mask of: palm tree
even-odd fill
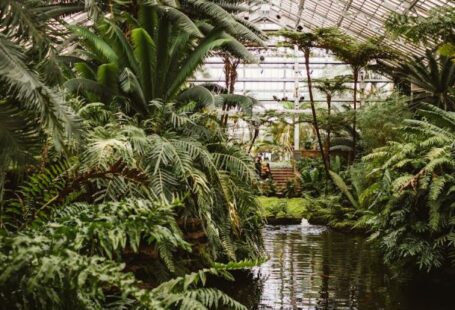
[[[203,87],[186,88],[185,83],[207,54],[219,47],[237,56],[246,51],[243,45],[227,32],[243,27],[225,10],[218,10],[217,19],[229,14],[229,19],[219,20],[219,25],[211,18],[216,27],[201,21],[196,23],[178,10],[169,9],[161,14],[161,7],[144,5],[139,8],[137,22],[119,23],[99,17],[95,26],[95,33],[82,26],[69,26],[70,30],[81,38],[85,49],[81,49],[74,67],[78,77],[68,81],[65,86],[81,95],[80,100],[72,99],[82,126],[80,141],[68,149],[68,155],[78,157],[78,173],[63,172],[68,186],[59,189],[61,178],[49,178],[48,188],[23,201],[24,205],[35,200],[43,203],[46,212],[63,203],[74,201],[105,201],[120,200],[128,196],[182,198],[186,207],[181,209],[178,217],[200,219],[209,238],[212,257],[235,258],[261,252],[259,228],[262,223],[256,212],[257,206],[251,191],[255,177],[252,160],[239,147],[230,144],[213,115],[198,113],[206,106],[214,103],[214,95]],[[27,56],[20,52],[17,43],[2,34],[0,50],[1,79],[4,83],[0,91],[0,117],[6,117],[0,126],[2,148],[0,154],[10,168],[11,161],[36,155],[29,147],[22,156],[13,156],[21,143],[11,146],[10,137],[16,137],[20,142],[37,137],[39,143],[41,130],[57,127],[54,136],[68,132],[62,119],[68,109],[59,92],[41,82],[37,73],[22,60]],[[29,108],[32,119],[23,118],[21,122],[8,119],[15,115],[18,120],[26,114],[10,104],[17,104]],[[29,128],[33,125],[39,129],[29,134]],[[4,174],[2,169],[0,183],[4,183]],[[253,252],[246,254],[245,248],[250,248]],[[81,191],[83,195],[76,195],[74,191]],[[55,159],[61,160],[61,156],[55,155]],[[169,13],[177,15],[174,20]]]
[[[77,128],[77,122],[71,109],[65,100],[62,90],[47,83],[47,77],[42,71],[43,66],[51,57],[54,45],[58,40],[51,35],[52,31],[51,25],[58,24],[59,12],[51,12],[45,15],[39,15],[39,3],[35,1],[15,1],[5,0],[0,3],[0,75],[0,198],[0,203],[3,181],[7,170],[24,167],[24,165],[35,162],[45,141],[42,137],[49,136],[54,142],[55,147],[61,150],[65,141]]]
[[[380,38],[371,38],[366,41],[358,41],[354,38],[345,34],[336,28],[326,28],[325,31],[329,31],[333,34],[329,37],[323,38],[323,45],[330,50],[341,60],[350,65],[352,69],[354,86],[353,91],[353,107],[354,111],[353,118],[353,129],[354,133],[353,138],[353,157],[355,158],[356,153],[357,137],[355,133],[357,125],[357,96],[360,71],[368,65],[372,60],[390,59],[397,56],[395,52],[381,43],[382,42]]]
[[[403,81],[407,82],[417,87],[418,89],[412,99],[414,104],[418,105],[422,103],[429,103],[447,111],[455,111],[455,95],[452,90],[455,85],[455,63],[448,57],[435,55],[431,50],[426,50],[426,58],[415,58],[404,63],[395,66],[391,65],[388,66],[388,73]]]
[[[319,29],[313,32],[309,32],[281,31],[278,34],[286,38],[290,44],[295,45],[304,53],[304,58],[307,77],[308,88],[313,120],[313,124],[316,133],[322,160],[323,160],[327,180],[330,178],[329,171],[328,161],[325,155],[324,149],[319,127],[313,94],[312,81],[310,67],[310,53],[313,48],[325,48],[324,44],[332,35],[333,29]]]
[[[185,29],[172,23],[164,16],[151,22],[148,18],[142,19],[135,25],[127,36],[115,22],[105,19],[101,20],[97,23],[93,32],[84,27],[70,27],[76,35],[83,39],[82,43],[87,55],[91,57],[74,65],[79,76],[67,82],[66,87],[71,90],[83,94],[89,99],[98,98],[101,102],[110,103],[114,98],[123,100],[136,113],[147,114],[147,103],[154,99],[183,101],[187,102],[194,100],[201,105],[214,105],[214,97],[208,90],[202,87],[191,88],[183,92],[187,80],[208,54],[216,50],[223,50],[237,56],[249,60],[253,58],[243,45],[231,36],[219,29],[206,24],[199,26],[188,18]],[[144,15],[144,11],[148,11],[150,7],[141,7],[139,15]]]
[[[186,88],[186,81],[211,51],[222,50],[233,54],[250,56],[241,43],[217,27],[188,21],[187,28],[183,29],[163,16],[156,19],[142,18],[130,25],[128,34],[112,20],[99,19],[93,31],[85,27],[71,26],[71,30],[82,39],[81,60],[74,65],[77,76],[64,84],[68,89],[82,96],[82,102],[78,111],[88,127],[88,132],[83,141],[85,146],[83,171],[109,170],[119,161],[127,165],[128,170],[136,169],[146,177],[145,191],[169,200],[176,196],[182,197],[185,207],[176,215],[182,219],[196,219],[202,224],[209,240],[211,258],[220,256],[232,259],[246,255],[251,257],[261,253],[259,229],[262,221],[254,215],[257,204],[250,190],[254,187],[255,176],[251,158],[238,147],[229,143],[214,114],[199,113],[206,107],[223,102],[238,102],[238,95],[222,94],[216,97],[205,87],[199,86]],[[116,188],[109,186],[113,180],[96,180],[104,190],[88,195],[113,200],[124,196],[114,188],[126,190],[131,196],[139,186],[121,185],[124,181],[115,179]],[[247,244],[255,245],[249,255],[241,249],[251,247]],[[151,8],[141,6],[139,17]],[[127,179],[129,174],[119,176]]]
[[[318,90],[326,95],[327,107],[327,116],[328,120],[327,129],[327,146],[328,144],[327,152],[328,164],[330,169],[330,157],[331,135],[331,131],[332,127],[331,120],[331,114],[332,106],[331,108],[332,99],[335,95],[340,94],[350,89],[350,88],[345,85],[347,81],[347,76],[337,76],[336,78],[330,79],[319,80],[316,86]]]

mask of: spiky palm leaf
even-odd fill
[[[455,99],[451,91],[455,84],[455,65],[449,57],[441,56],[437,56],[431,51],[427,50],[425,58],[415,58],[399,65],[391,68],[391,72],[402,80],[409,82],[417,88],[412,99],[414,105],[418,105],[422,103],[430,103],[449,111],[455,111]]]
[[[7,39],[4,35],[0,34],[0,80],[4,83],[5,87],[8,91],[8,96],[33,113],[39,118],[42,124],[50,130],[59,146],[61,146],[65,135],[69,134],[73,131],[75,123],[73,116],[65,102],[62,93],[57,90],[50,88],[41,82],[39,76],[24,63],[24,59],[25,55],[21,52],[19,47]]]
[[[35,124],[36,120],[31,117],[13,105],[0,101],[0,169],[2,172],[7,170],[13,166],[22,166],[25,164],[34,162],[36,157],[40,152],[43,140],[43,134]]]
[[[195,34],[181,29],[165,16],[158,14],[156,20],[140,18],[139,24],[132,30],[130,38],[126,37],[114,22],[107,20],[101,20],[97,23],[95,32],[76,26],[69,27],[82,38],[84,46],[90,53],[84,52],[95,60],[98,65],[115,64],[122,74],[111,72],[112,79],[116,78],[128,90],[123,90],[125,97],[130,97],[134,108],[136,100],[140,105],[135,108],[136,112],[144,113],[143,102],[138,86],[142,87],[142,93],[146,102],[158,98],[169,100],[176,98],[184,87],[186,82],[207,55],[215,50],[226,50],[239,57],[245,57],[246,62],[255,60],[241,43],[219,29],[205,23],[200,26],[204,33],[204,37]],[[75,66],[82,78],[86,78],[98,69],[87,63]],[[77,90],[79,94],[90,95],[90,90],[95,88],[88,83],[84,83],[91,87],[86,90],[80,88],[84,84],[69,81],[70,90]],[[153,6],[145,6],[141,8],[140,14],[154,14],[157,8]],[[127,86],[131,86],[134,80],[136,90],[132,92]],[[186,97],[193,92],[187,92]],[[112,85],[111,91],[116,88]],[[111,99],[106,97],[101,100]],[[97,93],[99,97],[99,89]]]

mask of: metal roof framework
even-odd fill
[[[441,8],[455,8],[455,0],[267,0],[264,2],[251,6],[250,21],[254,22],[265,19],[280,23],[285,28],[295,29],[299,26],[309,30],[321,27],[339,27],[347,33],[361,40],[371,37],[383,37],[383,43],[393,47],[405,54],[423,55],[424,47],[399,39],[393,40],[387,37],[384,26],[385,22],[391,13],[395,12],[408,15],[419,16],[427,16],[430,10]]]

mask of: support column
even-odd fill
[[[298,54],[298,49],[297,45],[294,45],[294,55],[295,59],[294,68],[294,107],[295,111],[300,109],[300,95],[299,74],[300,74]],[[300,124],[296,122],[299,120],[299,115],[293,114],[294,128],[294,150],[296,151],[300,149]]]

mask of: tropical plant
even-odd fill
[[[50,210],[56,207],[77,201],[101,202],[106,201],[116,201],[129,197],[165,197],[169,200],[176,196],[182,197],[185,207],[179,211],[178,217],[182,219],[198,220],[209,240],[210,256],[214,259],[218,257],[230,258],[261,255],[260,229],[262,222],[252,191],[256,178],[251,158],[239,147],[228,142],[214,115],[194,113],[189,106],[177,112],[174,105],[153,102],[154,117],[141,122],[119,113],[114,113],[104,110],[110,122],[98,124],[81,137],[81,143],[86,146],[80,155],[80,159],[68,164],[63,168],[55,167],[33,176],[16,194],[19,198],[10,203],[13,210],[22,210],[25,223],[38,218],[45,219]],[[82,115],[91,115],[84,106]],[[95,120],[89,119],[89,123],[93,124]],[[12,213],[6,208],[4,213]]]
[[[407,14],[403,14],[395,13],[391,14],[385,24],[386,29],[393,35],[396,37],[401,36],[415,43],[422,42],[426,44],[434,44],[435,41],[439,48],[439,52],[443,55],[450,57],[455,57],[455,8],[451,7],[446,7],[432,10],[424,16],[411,16]]]
[[[77,131],[78,127],[76,118],[59,87],[49,83],[45,68],[47,64],[55,60],[53,44],[58,40],[53,34],[51,25],[59,24],[58,18],[62,12],[49,12],[49,14],[39,14],[40,1],[7,1],[0,2],[0,80],[0,208],[5,197],[4,187],[6,183],[15,183],[16,179],[20,179],[25,169],[38,163],[40,153],[46,149],[43,145],[49,141],[59,150],[63,150],[65,141]]]
[[[195,288],[197,283],[205,283],[205,273],[224,274],[223,267],[184,275],[189,271],[212,265],[215,260],[225,261],[262,255],[260,228],[263,222],[252,192],[255,187],[253,164],[248,155],[239,147],[229,142],[214,114],[200,112],[216,102],[212,93],[202,87],[185,88],[187,80],[209,52],[220,46],[229,46],[232,55],[246,54],[246,49],[228,33],[244,40],[259,42],[259,34],[235,20],[229,12],[239,7],[236,3],[226,10],[222,9],[225,4],[206,1],[189,1],[182,4],[118,1],[5,1],[0,4],[1,26],[0,68],[3,85],[0,89],[1,144],[0,195],[0,226],[2,238],[0,249],[0,274],[1,298],[7,307],[60,308],[64,306],[79,308],[127,307],[157,309],[180,308],[216,308],[222,305],[232,308],[244,308],[217,290]],[[67,82],[66,87],[81,95],[77,98],[64,95],[58,88],[59,78],[51,83],[41,71],[57,50],[53,48],[67,38],[61,17],[88,8],[98,33],[91,32],[89,27],[69,25],[68,29],[82,39],[80,54],[62,56],[77,73],[77,78]],[[80,128],[78,140],[69,139],[72,113],[76,113]],[[28,162],[26,181],[11,176],[11,169]],[[140,277],[147,274],[154,289],[148,289],[131,274],[126,272],[124,263]],[[160,205],[176,199],[181,199],[179,205],[163,210]],[[148,266],[137,266],[138,255],[147,260]],[[163,67],[172,79],[166,84]],[[53,138],[64,153],[49,143]],[[111,10],[110,20],[104,17],[105,10]],[[62,64],[59,71],[71,76]],[[162,282],[178,275],[183,276],[169,282]],[[154,100],[159,96],[172,102]],[[46,40],[37,44],[40,34]]]
[[[354,135],[356,135],[358,140],[360,140],[360,131],[353,132],[352,122],[354,110],[348,105],[342,105],[341,107],[337,106],[331,106],[330,123],[329,122],[328,113],[327,109],[321,108],[317,111],[320,117],[320,124],[321,128],[327,131],[330,124],[330,154],[337,152],[342,153],[349,163],[353,163],[353,145]],[[359,145],[356,149],[360,150]]]
[[[406,133],[397,129],[401,127],[404,120],[412,117],[413,115],[411,111],[409,111],[408,104],[409,98],[396,94],[394,94],[385,101],[375,102],[370,102],[363,107],[358,114],[358,127],[361,133],[361,145],[365,153],[369,153],[374,149],[384,146],[390,141],[401,141],[402,137]]]
[[[271,120],[265,130],[265,139],[258,144],[257,149],[259,151],[266,149],[266,150],[270,150],[279,155],[290,154],[292,153],[293,135],[293,124],[289,123],[286,117],[280,116],[277,115],[275,120]]]
[[[127,171],[136,170],[145,177],[145,187],[155,195],[170,198],[175,194],[185,198],[186,207],[179,216],[200,220],[209,238],[213,257],[221,254],[233,258],[239,248],[234,246],[233,239],[240,240],[252,231],[243,227],[243,223],[251,224],[251,217],[257,220],[256,224],[260,227],[261,221],[253,209],[257,207],[253,197],[247,190],[252,188],[254,174],[251,159],[235,146],[229,143],[212,115],[197,113],[219,102],[238,102],[236,95],[217,96],[217,101],[206,87],[195,87],[185,88],[187,80],[208,54],[220,48],[237,56],[252,59],[246,49],[226,32],[233,32],[229,25],[233,20],[231,15],[220,9],[217,19],[210,19],[216,27],[202,21],[198,22],[182,15],[193,2],[189,1],[174,9],[158,4],[140,3],[136,11],[130,13],[139,19],[126,22],[99,17],[93,29],[72,25],[69,29],[82,39],[81,60],[74,65],[77,76],[65,83],[66,88],[82,96],[78,111],[88,128],[84,141],[88,147],[83,154],[82,171],[107,171],[119,161],[128,167]],[[114,180],[96,180],[97,190],[89,192],[89,196],[99,199],[121,199],[121,189],[134,187],[123,187],[117,178],[126,176],[121,173]],[[261,40],[251,32],[237,32],[238,37]],[[241,243],[261,244],[246,237]],[[211,207],[222,207],[227,213],[216,211]],[[235,22],[233,28],[248,29]],[[207,4],[213,12],[218,4]],[[249,186],[243,187],[241,180],[248,180]],[[255,234],[260,238],[258,229]],[[230,30],[223,31],[227,26]]]
[[[296,167],[299,173],[300,177],[300,188],[303,193],[309,196],[317,197],[317,196],[321,195],[328,190],[329,183],[325,179],[324,170],[324,166],[321,158],[302,158],[296,162]]]
[[[331,139],[332,125],[331,121],[332,103],[332,98],[338,94],[341,94],[350,89],[345,85],[347,81],[347,76],[337,76],[336,78],[330,79],[319,80],[316,86],[316,88],[326,96],[327,108],[327,155],[329,167],[330,169],[330,155]]]
[[[455,111],[455,96],[453,93],[453,88],[455,85],[455,65],[449,57],[435,55],[432,51],[427,50],[424,58],[415,57],[401,64],[389,66],[389,72],[398,78],[409,83],[416,88],[412,98],[412,103],[417,106],[422,103],[429,103],[446,110],[451,111]]]
[[[312,81],[310,67],[310,53],[313,48],[325,48],[325,41],[334,35],[333,29],[317,29],[316,31],[310,32],[284,31],[279,32],[280,35],[287,39],[287,44],[296,45],[304,54],[305,67],[306,71],[309,95],[313,121],[320,151],[323,161],[327,180],[330,178],[329,173],[329,167],[328,160],[324,151],[324,147],[319,127],[319,126],[313,93]]]
[[[371,38],[363,42],[357,40],[347,35],[338,29],[336,28],[330,28],[324,31],[331,33],[333,35],[323,38],[323,45],[332,51],[336,56],[338,58],[351,66],[353,75],[353,118],[352,127],[354,134],[357,130],[357,98],[359,77],[361,70],[367,66],[371,61],[376,60],[396,58],[397,54],[392,50],[382,44],[380,38]],[[354,159],[356,154],[357,139],[357,135],[353,134],[353,147]]]
[[[370,177],[368,172],[364,163],[358,163],[358,164],[350,166],[347,171],[343,171],[339,174],[333,171],[330,172],[334,184],[337,188],[348,200],[350,205],[357,211],[365,211],[377,203],[377,196],[379,192],[379,184]],[[341,173],[344,177],[340,175]]]
[[[181,94],[189,78],[207,55],[217,50],[247,61],[254,61],[254,58],[241,43],[232,36],[233,28],[245,30],[234,35],[243,40],[247,38],[259,44],[263,43],[258,36],[234,20],[232,16],[215,4],[207,4],[211,11],[221,10],[214,24],[194,21],[178,8],[168,7],[158,4],[143,3],[139,5],[136,12],[138,19],[131,22],[119,23],[115,20],[99,19],[92,30],[85,27],[70,26],[70,28],[82,41],[83,48],[82,55],[85,59],[75,65],[77,77],[67,82],[66,88],[85,96],[91,101],[96,100],[109,103],[115,98],[118,103],[125,105],[135,112],[144,114],[148,101],[155,99],[185,101],[196,100],[202,105],[214,104],[213,95],[204,87],[194,87]],[[195,5],[192,1],[184,2],[190,6]],[[122,29],[126,27],[131,30],[127,33]],[[202,5],[206,9],[201,1],[197,6]]]
[[[127,200],[122,202],[101,204],[91,206],[80,204],[69,206],[53,213],[51,221],[42,225],[31,227],[14,236],[2,236],[0,251],[0,281],[2,304],[6,307],[17,307],[41,309],[69,307],[89,309],[111,307],[121,307],[151,309],[193,308],[204,309],[224,304],[234,309],[245,309],[241,305],[218,290],[196,287],[200,284],[204,285],[207,273],[231,278],[226,270],[252,265],[247,263],[230,264],[203,270],[165,282],[152,289],[142,288],[143,284],[130,273],[125,270],[125,264],[119,263],[119,258],[127,252],[138,253],[146,246],[151,248],[145,252],[152,256],[156,253],[165,263],[170,270],[174,269],[173,251],[177,249],[191,251],[190,245],[183,239],[173,215],[173,210],[178,203],[171,204],[147,200]]]
[[[261,116],[262,124],[266,124],[268,125],[265,130],[265,136],[258,146],[258,150],[268,150],[279,156],[281,158],[285,155],[285,157],[293,157],[293,150],[294,146],[293,144],[296,125],[299,125],[299,134],[301,138],[308,137],[310,132],[312,137],[313,129],[311,116],[304,114],[296,116],[294,112],[285,110],[293,110],[294,106],[294,103],[289,101],[279,99],[275,97],[274,99],[282,104],[284,111],[280,112],[274,111],[269,111]],[[301,126],[305,124],[308,126]]]
[[[403,142],[390,142],[387,146],[377,149],[371,154],[365,157],[365,161],[372,165],[372,174],[376,176],[378,184],[382,186],[382,202],[372,222],[374,231],[373,238],[378,240],[388,262],[403,262],[427,271],[447,266],[450,263],[454,263],[453,259],[455,251],[453,240],[454,219],[453,215],[454,187],[454,145],[455,119],[454,112],[445,111],[430,104],[425,104],[417,111],[421,118],[406,120],[403,129],[407,133]]]

